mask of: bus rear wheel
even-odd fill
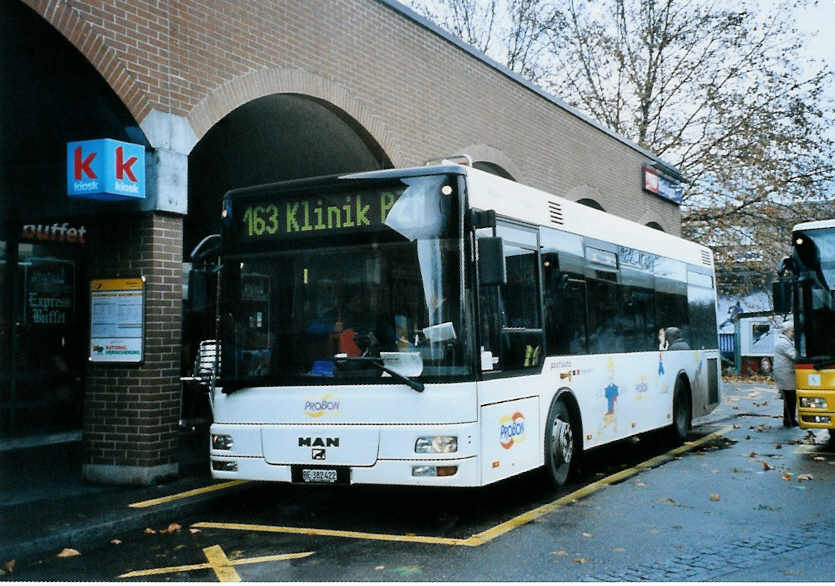
[[[550,408],[545,433],[545,470],[547,479],[555,486],[563,486],[576,472],[578,465],[581,448],[581,439],[577,420],[566,401],[555,399]]]

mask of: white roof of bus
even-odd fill
[[[825,228],[831,228],[835,227],[835,219],[831,219],[827,220],[822,220],[805,222],[798,224],[794,226],[793,231],[804,230],[809,230]]]
[[[538,225],[548,226],[565,231],[672,258],[676,258],[692,264],[713,267],[713,256],[710,248],[640,224],[497,176],[468,166],[469,188],[468,194],[470,206],[481,209],[494,209],[498,215],[529,222]]]
[[[419,175],[442,172],[463,172],[468,176],[468,194],[470,207],[494,211],[500,216],[558,229],[568,232],[667,257],[674,258],[693,264],[713,268],[713,254],[709,248],[664,232],[640,224],[486,172],[475,168],[447,162],[443,165],[353,173],[341,177],[347,179],[396,177],[405,174]]]

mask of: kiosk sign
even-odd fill
[[[93,362],[114,363],[140,363],[143,358],[144,298],[144,278],[116,279],[95,279],[90,282],[90,292],[91,296],[89,360]]]
[[[144,146],[110,139],[67,142],[67,196],[101,200],[114,201],[145,198],[145,153]]]

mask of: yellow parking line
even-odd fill
[[[467,540],[450,538],[410,535],[403,535],[368,533],[360,532],[280,526],[273,526],[249,524],[231,523],[199,522],[191,526],[195,528],[207,528],[248,531],[283,533],[294,534],[337,537],[372,540],[441,544],[446,545],[464,545]]]
[[[183,492],[167,496],[140,502],[130,504],[129,507],[134,508],[142,508],[149,507],[173,501],[211,492],[228,488],[248,482],[244,480],[233,480]]]
[[[203,563],[199,564],[195,564],[143,570],[132,571],[118,576],[120,578],[125,578],[142,577],[169,573],[173,573],[198,570],[211,568],[211,565],[207,563]]]
[[[240,577],[219,545],[215,545],[202,549],[212,569],[220,582],[241,582]]]
[[[402,542],[424,543],[457,546],[478,547],[504,534],[554,511],[560,507],[583,498],[606,486],[619,482],[644,470],[649,469],[677,455],[698,447],[732,430],[734,426],[729,426],[692,442],[688,442],[665,453],[630,468],[625,469],[577,490],[548,504],[543,505],[466,539],[446,538],[426,536],[383,534],[348,531],[234,523],[199,522],[191,526],[195,528],[208,528],[247,531],[282,533]]]
[[[219,564],[216,555],[214,551],[206,552],[212,548],[205,548],[204,553],[208,559],[211,554],[215,559],[214,563],[206,563],[141,570],[133,571],[120,575],[119,578],[124,578],[141,577],[206,569],[210,569]],[[311,555],[315,552],[302,552],[302,553],[270,555],[251,558],[245,558],[234,560],[226,560],[226,565],[233,566],[245,565],[259,563],[280,561],[303,558]]]

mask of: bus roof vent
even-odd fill
[[[704,265],[709,267],[712,266],[712,256],[710,252],[706,250],[702,250],[701,253],[702,262]]]
[[[560,226],[562,226],[564,222],[563,219],[563,212],[559,203],[554,201],[548,201],[548,210],[550,219],[553,224]]]

